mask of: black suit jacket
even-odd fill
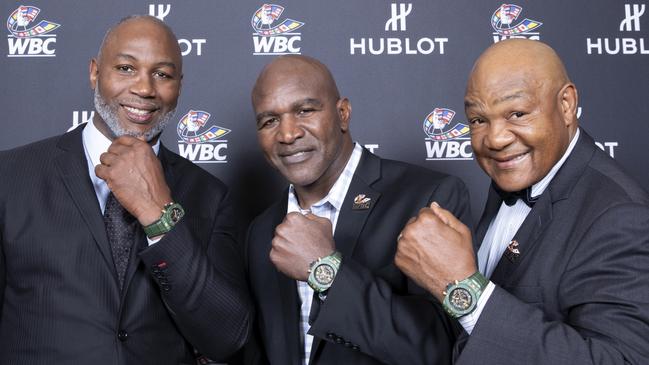
[[[325,301],[314,298],[310,316],[311,328],[309,333],[315,336],[311,354],[311,364],[440,364],[450,362],[450,349],[454,340],[453,331],[438,303],[416,286],[394,265],[397,237],[407,221],[432,201],[436,201],[468,223],[470,219],[467,190],[459,179],[400,162],[381,159],[364,150],[340,212],[334,236],[337,249],[343,253],[343,263]],[[261,350],[256,362],[283,365],[299,365],[302,351],[299,332],[300,303],[295,281],[278,272],[268,258],[275,227],[283,220],[287,210],[287,194],[282,199],[256,218],[250,226],[246,245],[247,268],[253,295],[257,306],[256,339]],[[352,210],[353,198],[363,193],[371,199],[371,207],[365,210]],[[425,347],[435,349],[424,358],[420,355]]]
[[[186,217],[156,244],[148,247],[145,235],[140,228],[127,272],[123,292],[119,289],[101,212],[89,175],[82,144],[81,127],[66,134],[0,153],[0,364],[167,364],[194,363],[193,347],[214,358],[226,356],[240,347],[247,337],[251,323],[251,303],[245,289],[245,275],[235,245],[231,206],[224,185],[206,172],[162,147],[159,154],[174,199],[186,208]]]
[[[519,244],[520,257],[512,261],[503,255],[490,279],[497,285],[457,360],[457,364],[608,364],[649,364],[649,199],[645,191],[627,176],[611,158],[596,147],[591,137],[581,130],[580,138],[572,152],[524,221],[514,238]],[[492,187],[485,211],[476,233],[477,242],[481,242],[492,219],[498,211],[501,201]]]

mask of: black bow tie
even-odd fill
[[[513,206],[519,198],[522,201],[531,208],[532,208],[538,199],[538,196],[532,198],[532,188],[531,186],[525,189],[519,190],[520,191],[508,192],[504,191],[498,187],[495,183],[492,182],[492,186],[508,207],[509,206]]]

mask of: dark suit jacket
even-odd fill
[[[124,291],[120,292],[100,209],[89,175],[82,144],[81,127],[66,134],[0,153],[0,364],[165,364],[194,363],[193,346],[210,357],[223,357],[236,350],[247,338],[252,317],[249,296],[245,290],[245,275],[235,247],[231,207],[224,185],[206,172],[162,147],[159,154],[174,199],[186,208],[186,217],[157,243],[149,247],[141,229],[127,270]]]
[[[596,147],[591,137],[581,130],[580,138],[571,154],[533,208],[514,237],[519,243],[520,257],[512,262],[503,256],[491,277],[496,287],[458,359],[456,364],[608,364],[649,364],[649,199],[645,191],[627,176],[610,157]],[[502,202],[492,187],[485,211],[476,233],[477,242],[481,242],[489,224]]]
[[[334,235],[336,246],[343,256],[342,266],[323,303],[315,296],[310,316],[311,328],[309,333],[315,336],[311,354],[311,364],[440,364],[450,362],[450,350],[454,339],[450,325],[437,302],[412,283],[394,265],[397,237],[407,221],[432,201],[436,201],[468,223],[470,219],[467,190],[459,179],[400,162],[384,160],[364,151],[342,206]],[[280,365],[299,365],[302,351],[299,332],[300,303],[295,281],[278,272],[268,258],[275,227],[285,218],[287,207],[286,192],[281,200],[256,218],[250,226],[246,247],[247,266],[251,288],[257,307],[256,338],[261,348],[261,358],[256,362]],[[353,198],[363,193],[372,200],[368,210],[352,210]],[[425,347],[436,349],[425,358],[421,354]]]

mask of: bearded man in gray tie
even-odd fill
[[[244,344],[251,325],[251,305],[246,289],[244,274],[236,248],[232,208],[225,185],[203,170],[166,149],[158,140],[164,124],[171,119],[179,97],[182,75],[182,58],[176,37],[164,23],[150,16],[136,16],[124,19],[107,33],[97,57],[90,61],[90,83],[94,91],[95,114],[92,121],[68,133],[5,152],[0,154],[0,323],[0,364],[195,364],[195,349],[213,358],[226,357]]]
[[[475,233],[477,263],[474,257],[471,232],[447,210],[434,203],[409,222],[402,232],[395,260],[398,267],[442,302],[450,317],[457,319],[465,330],[455,346],[455,364],[649,364],[649,199],[647,193],[620,168],[615,161],[596,147],[593,140],[578,124],[576,113],[578,94],[557,54],[542,42],[518,39],[500,42],[486,50],[476,62],[467,85],[465,107],[471,130],[472,146],[480,167],[493,179],[485,210]]]

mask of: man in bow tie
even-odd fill
[[[247,268],[253,297],[257,305],[255,329],[259,346],[249,345],[246,352],[247,363],[287,365],[323,364],[449,364],[454,337],[443,311],[426,292],[407,279],[394,265],[393,259],[399,232],[408,219],[433,201],[439,199],[464,222],[469,222],[468,194],[463,184],[456,178],[400,162],[379,158],[353,141],[350,133],[351,103],[346,97],[341,97],[333,77],[325,65],[312,58],[303,56],[283,56],[275,59],[263,69],[256,82],[252,95],[259,144],[268,162],[284,176],[290,185],[273,205],[255,219],[249,228],[246,249]],[[424,359],[416,349],[424,347],[433,348]]]
[[[398,267],[441,301],[449,316],[458,320],[464,330],[457,342],[454,355],[457,364],[647,364],[649,359],[649,199],[646,192],[620,169],[615,161],[596,147],[593,140],[578,124],[576,113],[578,98],[577,89],[569,79],[561,61],[551,48],[540,42],[520,39],[500,42],[487,49],[476,62],[467,85],[465,107],[471,130],[472,147],[479,165],[493,179],[484,213],[474,234],[477,256],[475,261],[471,232],[439,203],[421,211],[403,230],[395,260]]]

